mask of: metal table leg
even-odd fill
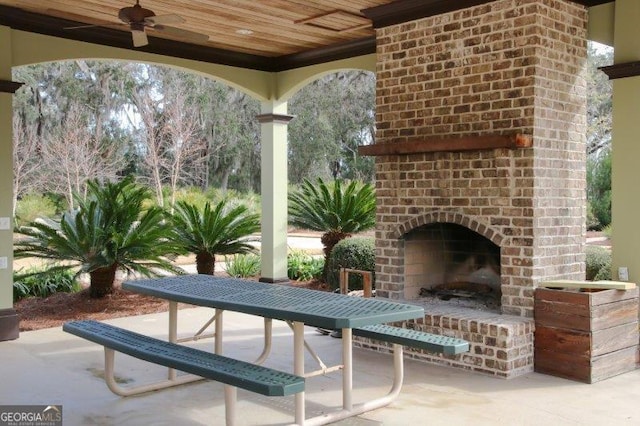
[[[305,350],[304,343],[304,323],[300,322],[293,322],[294,342],[294,374],[301,376],[304,376],[304,354]],[[305,421],[305,391],[295,394],[295,421],[297,425],[303,425]]]
[[[217,354],[222,354],[223,332],[223,314],[224,310],[216,308],[215,311],[215,333],[214,352]]]
[[[177,342],[177,301],[169,301],[169,333],[168,338],[169,342],[173,343]],[[177,376],[176,370],[169,367],[168,372],[168,380],[175,380]]]

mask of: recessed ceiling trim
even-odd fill
[[[372,20],[374,28],[382,28],[388,26],[407,22],[427,17],[493,2],[494,0],[398,0],[391,3],[362,10],[362,13],[368,18]],[[588,7],[611,2],[615,0],[571,0],[577,3]]]
[[[348,32],[355,31],[372,27],[372,23],[357,25],[351,27],[347,27],[340,29],[326,25],[315,23],[308,23],[305,25],[311,26],[325,30],[332,31],[338,33],[344,33]]]
[[[374,28],[381,28],[414,20],[445,13],[464,8],[488,3],[495,0],[458,0],[454,1],[450,0],[399,0],[391,3],[362,10],[362,13],[367,17],[372,20]]]
[[[294,24],[302,24],[312,26],[326,30],[332,31],[337,33],[341,33],[368,28],[372,26],[368,19],[359,14],[357,14],[341,9],[335,9],[314,16],[294,21]],[[340,28],[322,22],[323,18],[338,17],[341,15],[349,17],[348,18],[360,21],[359,23],[353,25]]]
[[[281,71],[333,61],[371,54],[376,52],[376,40],[374,35],[370,37],[361,39],[337,45],[316,49],[294,54],[281,56],[274,59],[274,71]]]
[[[613,3],[616,1],[614,0],[572,0],[577,3],[582,4],[588,7],[590,7],[608,3]]]

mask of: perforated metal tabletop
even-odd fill
[[[205,275],[183,275],[179,276],[125,282],[122,286],[125,289],[173,301],[234,311],[276,319],[302,322],[308,325],[332,329],[347,328],[405,320],[424,316],[424,309],[419,306],[376,299],[352,297],[344,295],[275,284],[269,284],[240,279],[216,277]]]

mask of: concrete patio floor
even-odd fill
[[[405,364],[405,384],[398,399],[392,405],[335,424],[348,425],[635,425],[640,424],[640,369],[591,385],[535,373],[509,380],[504,380],[408,360]],[[101,347],[63,332],[58,328],[21,333],[19,340],[0,343],[0,404],[62,404],[64,425],[224,425],[223,385],[213,382],[202,382],[128,398],[121,398],[111,393],[100,377],[103,370],[103,352]],[[354,349],[354,402],[361,402],[386,393],[391,383],[392,360],[390,355]],[[278,425],[293,421],[293,398],[268,398],[240,390],[238,408],[239,425]],[[225,311],[225,353],[246,360],[253,360],[261,352],[262,322],[260,318]],[[328,407],[336,407],[340,402],[341,373],[326,375],[307,380],[307,417],[319,414]],[[123,382],[137,384],[165,378],[167,370],[123,355],[116,357],[116,373]],[[109,323],[160,338],[167,338],[167,313],[112,319]],[[292,335],[285,323],[274,321],[274,350],[266,365],[290,372],[292,355]],[[305,334],[327,364],[340,359],[340,340],[319,334],[309,326]],[[212,311],[205,308],[179,310],[179,336],[195,331],[211,316]],[[192,344],[198,347],[212,346],[209,338]],[[307,371],[315,367],[312,359],[307,357]]]

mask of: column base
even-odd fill
[[[264,277],[260,277],[262,278],[259,278],[259,282],[270,283],[275,283],[279,284],[286,283],[290,283],[290,279],[288,277],[286,278],[281,278],[277,279]]]
[[[19,336],[19,318],[16,311],[12,307],[7,309],[0,309],[0,341],[4,341],[17,339]]]

